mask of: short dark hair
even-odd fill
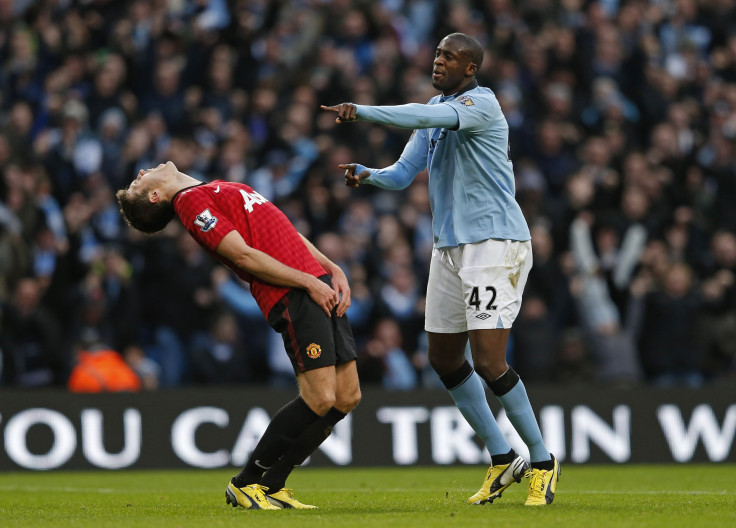
[[[120,211],[127,224],[139,231],[150,234],[163,230],[174,217],[175,213],[172,203],[168,201],[160,201],[152,204],[148,199],[147,192],[141,192],[137,194],[127,192],[128,188],[117,190],[116,198],[120,206]]]
[[[467,58],[479,68],[483,62],[484,54],[483,48],[479,41],[474,38],[473,37],[463,33],[451,33],[444,38],[460,43],[463,52]]]

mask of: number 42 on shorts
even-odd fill
[[[472,290],[468,303],[470,306],[474,306],[475,310],[479,310],[482,302],[480,296],[480,291],[478,286],[474,286]],[[496,310],[497,306],[494,303],[496,299],[497,293],[495,286],[485,286],[485,292],[490,292],[490,299],[483,310],[487,311],[492,310]]]

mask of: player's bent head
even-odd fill
[[[484,55],[484,51],[480,42],[471,36],[463,33],[451,33],[443,39],[453,43],[465,56],[468,60],[470,62],[474,63],[478,69],[479,69],[483,61]]]
[[[127,224],[139,231],[150,234],[163,230],[174,217],[175,213],[173,206],[171,202],[162,200],[153,203],[149,200],[147,192],[134,192],[126,188],[117,191],[116,198],[120,206],[120,210],[123,217]]]

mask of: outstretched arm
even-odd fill
[[[340,123],[356,121],[368,121],[403,128],[414,129],[437,128],[457,129],[459,125],[459,118],[457,112],[448,104],[435,104],[429,105],[413,103],[394,106],[378,106],[356,105],[352,103],[344,103],[334,106],[320,106],[324,110],[331,111],[338,114],[335,122]]]
[[[345,182],[347,186],[356,188],[363,182],[371,184],[377,187],[390,190],[400,190],[408,187],[420,169],[406,162],[406,160],[401,159],[392,165],[383,169],[370,169],[357,163],[341,164],[338,167],[345,170]]]
[[[428,148],[429,144],[427,130],[415,130],[405,147],[398,161],[385,169],[371,169],[356,163],[342,164],[338,167],[345,170],[345,184],[350,187],[357,187],[362,183],[367,183],[384,189],[395,190],[403,189],[409,186],[418,173],[424,169],[427,165]]]
[[[240,268],[261,280],[275,285],[306,290],[309,295],[323,310],[330,318],[331,311],[339,303],[338,293],[314,276],[299,270],[289,267],[265,253],[249,246],[238,232],[234,230],[228,233],[220,242],[216,248],[216,252],[232,262]]]

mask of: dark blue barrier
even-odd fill
[[[269,416],[295,395],[291,392],[228,388],[212,388],[129,394],[74,395],[61,391],[0,391],[0,470],[163,468],[191,467],[212,468],[242,465],[268,423]],[[697,390],[554,388],[527,387],[548,446],[560,460],[570,463],[641,463],[736,462],[734,439],[736,432],[736,386],[730,385]],[[362,404],[337,427],[332,435],[308,463],[321,466],[339,465],[370,466],[486,463],[489,457],[444,391],[387,392],[377,389],[365,389]],[[495,414],[514,448],[524,456],[528,453],[491,395]]]

